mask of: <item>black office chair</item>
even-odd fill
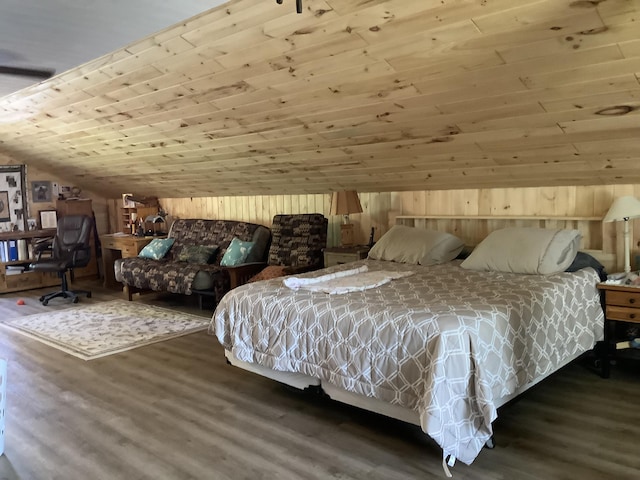
[[[45,272],[56,272],[61,278],[61,290],[44,295],[39,300],[46,306],[50,300],[56,297],[71,298],[73,303],[78,303],[78,295],[83,294],[90,298],[92,292],[84,290],[68,290],[67,271],[72,275],[73,269],[87,266],[91,258],[90,236],[93,229],[93,219],[86,215],[69,215],[58,219],[57,231],[51,246],[51,256],[45,258],[41,257],[42,252],[35,247],[36,260],[30,266],[30,270]]]

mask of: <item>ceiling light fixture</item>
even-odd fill
[[[296,0],[296,10],[298,14],[301,14],[302,12],[302,0]],[[283,0],[276,0],[277,5],[278,4],[282,4],[283,2]]]

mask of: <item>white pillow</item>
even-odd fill
[[[548,275],[564,271],[571,265],[578,251],[581,238],[581,233],[577,230],[556,230],[540,228],[514,227],[493,231],[475,248],[467,259],[462,262],[461,267],[472,270],[509,272],[515,273]]]
[[[368,257],[372,259],[424,265],[432,265],[447,262],[455,258],[460,252],[464,246],[463,241],[457,237],[448,233],[399,225],[394,225],[389,231],[384,234],[369,252]]]

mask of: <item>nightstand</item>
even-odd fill
[[[366,258],[369,251],[370,250],[368,246],[352,246],[348,247],[332,247],[324,249],[324,266],[327,267],[352,262]]]
[[[615,328],[616,322],[633,323],[640,323],[640,287],[623,285],[617,285],[601,283],[596,287],[604,293],[605,318],[604,331],[604,343],[602,363],[602,378],[608,378],[610,373],[610,357],[615,356],[616,348]]]

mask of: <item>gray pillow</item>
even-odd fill
[[[207,290],[212,289],[214,284],[213,280],[211,276],[208,272],[200,270],[196,274],[194,278],[192,283],[191,288],[197,290]]]
[[[448,233],[399,225],[394,225],[389,231],[385,233],[369,252],[367,258],[405,263],[425,265],[433,265],[450,261],[458,255],[464,246],[463,241],[457,237]]]
[[[178,261],[196,264],[208,264],[215,260],[215,255],[219,247],[215,245],[211,246],[195,245],[184,245],[177,256]]]
[[[462,268],[473,270],[545,275],[563,272],[571,265],[577,254],[582,236],[578,230],[556,230],[540,228],[522,227],[512,227],[494,231],[485,238],[461,264]]]
[[[254,244],[245,261],[248,263],[257,262],[266,262],[267,249],[271,239],[271,230],[263,226],[259,226],[256,230],[251,240]]]

